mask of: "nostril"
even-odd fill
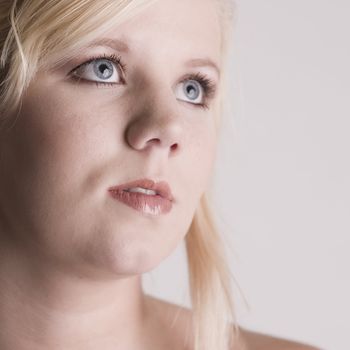
[[[150,140],[146,143],[154,143],[159,144],[161,142],[159,138],[154,138]]]

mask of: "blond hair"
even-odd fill
[[[19,112],[23,94],[38,71],[56,65],[63,64],[66,58],[79,51],[79,49],[112,28],[158,0],[31,0],[0,0],[0,131],[5,128],[15,111]],[[208,196],[204,192],[185,240],[188,260],[190,291],[193,312],[194,350],[227,350],[232,341],[238,334],[239,330],[236,321],[231,327],[230,320],[236,320],[231,289],[231,273],[226,259],[223,241],[215,222],[209,202]],[[234,12],[234,0],[211,0],[216,2],[222,28],[222,76],[226,78],[227,55]],[[217,116],[217,129],[219,128],[227,82],[224,78],[221,83],[221,107]]]

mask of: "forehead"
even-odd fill
[[[209,58],[218,63],[220,59],[221,35],[220,21],[217,10],[217,5],[215,0],[158,0],[135,16],[111,30],[105,36],[109,38],[116,38],[126,43],[123,48],[124,51],[132,53],[132,51],[155,51],[160,56],[165,55],[175,58],[183,55]]]

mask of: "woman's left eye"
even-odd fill
[[[178,99],[185,101],[200,107],[208,109],[209,107],[208,102],[213,99],[216,93],[216,84],[204,74],[200,73],[195,74],[190,74],[183,80],[178,84],[175,90]]]
[[[194,104],[203,104],[205,101],[205,92],[204,88],[198,81],[191,79],[190,79],[179,83],[174,91],[178,94],[178,98]]]

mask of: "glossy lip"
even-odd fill
[[[146,215],[155,216],[168,213],[172,210],[173,202],[172,204],[173,198],[169,185],[165,182],[156,183],[152,180],[146,179],[141,179],[131,182],[109,188],[109,191],[112,197],[117,200],[136,210],[141,212]],[[127,190],[134,187],[140,187],[153,190],[158,194],[154,195],[150,195],[136,192],[130,192]]]
[[[109,191],[115,192],[116,191],[125,191],[132,188],[137,187],[141,187],[147,189],[153,190],[159,195],[165,199],[172,201],[174,200],[170,187],[167,182],[163,181],[159,182],[156,182],[150,179],[144,178],[120,185],[109,188]]]

